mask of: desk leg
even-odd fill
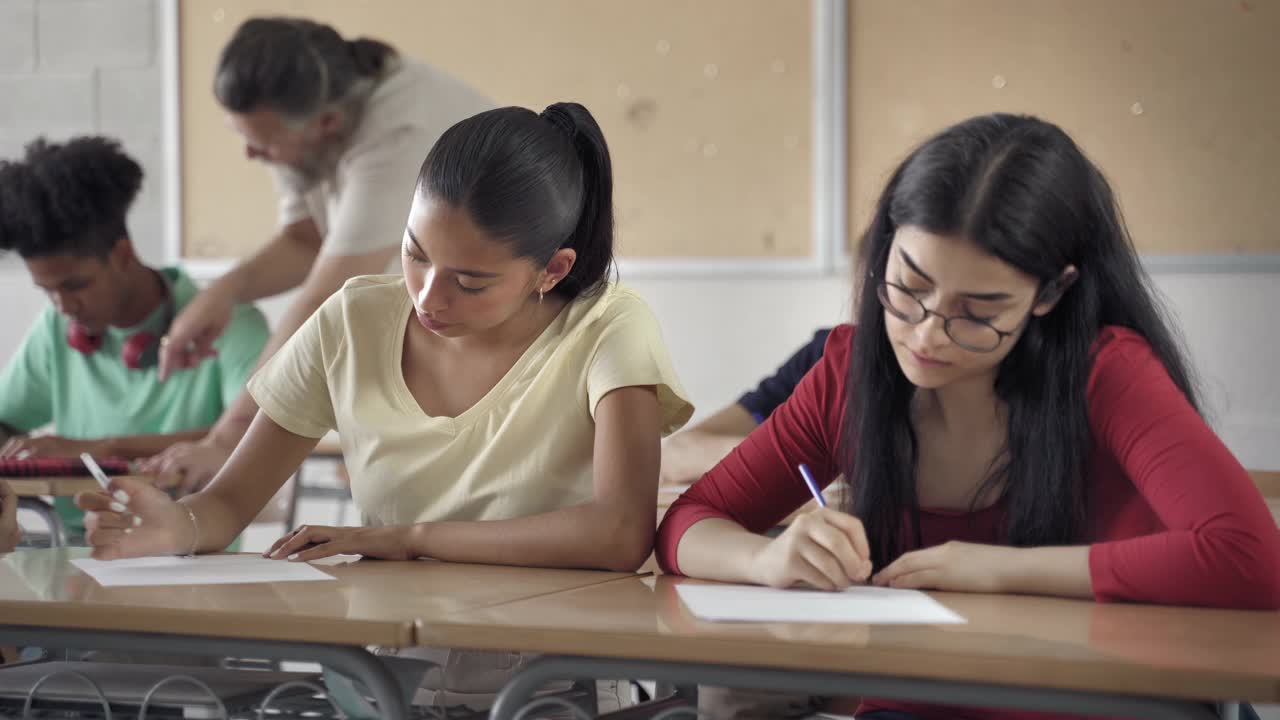
[[[1112,694],[895,677],[658,661],[604,658],[543,656],[533,661],[507,683],[492,706],[490,720],[513,720],[539,689],[550,682],[568,679],[638,678],[662,682],[756,688],[826,696],[851,695],[892,698],[931,703],[1014,708],[1054,712],[1179,720],[1216,720],[1219,716],[1209,706],[1199,703]]]
[[[30,497],[19,497],[18,509],[26,509],[38,514],[48,527],[50,539],[50,547],[61,547],[67,544],[66,531],[59,515],[54,507],[40,498]]]
[[[294,483],[289,499],[284,521],[284,534],[288,534],[296,528],[297,514],[301,495],[303,491],[303,485],[304,469],[306,461],[305,459],[298,467],[293,477]]]
[[[360,647],[247,639],[236,639],[142,633],[0,625],[0,645],[109,650],[120,651],[167,653],[223,657],[256,657],[280,660],[298,660],[316,662],[362,683],[373,696],[378,706],[381,719],[402,720],[408,717],[408,698],[390,670],[375,655]]]

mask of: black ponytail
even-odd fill
[[[607,284],[613,263],[613,185],[610,155],[601,129],[588,110],[578,103],[555,103],[539,114],[525,108],[509,107],[487,111],[457,123],[442,135],[425,160],[419,178],[419,191],[455,207],[464,208],[477,225],[512,248],[514,254],[544,266],[561,247],[573,249],[577,256],[571,272],[551,291],[568,299],[600,292]]]

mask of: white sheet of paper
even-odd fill
[[[100,561],[86,558],[71,560],[74,565],[105,587],[129,586],[199,585],[334,580],[332,576],[308,564],[267,559],[255,554],[237,555],[209,555],[192,558],[180,557],[151,557],[106,561]]]
[[[830,592],[790,589],[783,590],[757,586],[733,585],[698,585],[683,583],[676,588],[682,601],[699,619],[716,621],[886,624],[945,624],[966,623],[965,619],[920,591],[864,586],[854,586],[842,592]]]

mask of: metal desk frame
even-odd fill
[[[490,720],[514,720],[533,697],[537,689],[552,681],[579,678],[634,678],[685,685],[694,684],[751,688],[826,696],[861,695],[935,703],[1174,720],[1237,720],[1239,707],[1233,702],[1214,707],[1203,703],[1098,692],[860,674],[636,659],[572,656],[545,656],[535,660],[505,685],[492,708]]]

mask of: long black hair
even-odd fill
[[[1027,116],[993,114],[973,118],[946,129],[914,150],[890,177],[860,244],[861,279],[840,461],[852,488],[849,510],[865,523],[877,568],[921,542],[915,478],[917,450],[909,409],[915,389],[900,369],[886,334],[885,314],[876,296],[876,283],[883,277],[895,231],[913,225],[934,234],[967,238],[989,254],[1039,280],[1042,293],[1062,293],[1051,312],[1030,318],[1023,334],[996,370],[995,393],[1008,407],[1008,443],[974,500],[997,487],[1008,504],[1006,540],[1016,547],[1078,542],[1088,537],[1086,477],[1092,441],[1085,398],[1094,342],[1104,325],[1123,326],[1143,335],[1184,395],[1198,408],[1194,381],[1179,342],[1139,260],[1108,182],[1068,135],[1055,125]],[[1078,269],[1078,280],[1064,289],[1054,284],[1072,264]]]
[[[609,151],[601,129],[588,110],[578,103],[555,103],[539,114],[522,107],[506,107],[486,111],[455,124],[438,139],[421,168],[417,191],[466,211],[472,220],[487,233],[509,245],[515,255],[545,265],[559,248],[575,249],[577,258],[569,274],[552,291],[568,299],[600,291],[607,284],[613,263],[614,219],[612,195],[613,181]]]
[[[127,237],[126,216],[141,187],[144,169],[124,151],[116,140],[97,136],[84,136],[61,143],[51,143],[41,138],[29,143],[21,160],[0,161],[0,251],[17,251],[22,258],[67,254],[105,258],[121,239]]]
[[[398,54],[390,45],[370,38],[345,39],[331,26],[301,18],[277,17],[250,18],[241,24],[220,55],[214,81],[214,92],[221,105],[231,112],[244,113],[263,109],[275,111],[292,120],[304,120],[335,103],[342,103],[363,88],[368,88],[392,66]]]

